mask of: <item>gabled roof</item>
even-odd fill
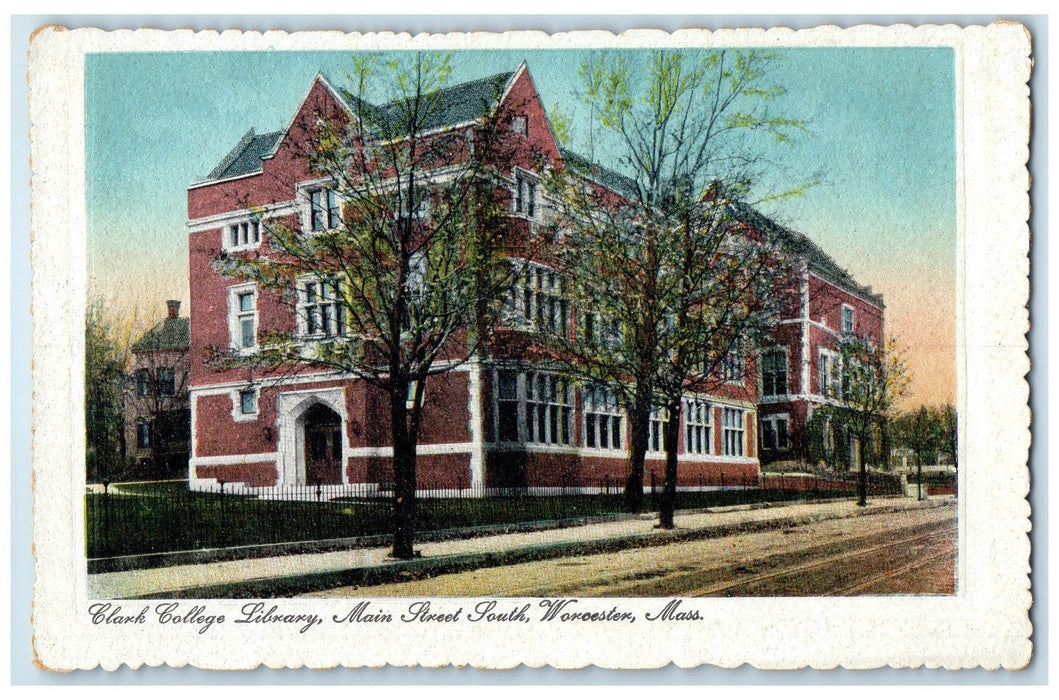
[[[426,99],[438,99],[437,109],[427,113],[427,121],[422,125],[425,130],[433,130],[474,120],[483,116],[487,110],[497,103],[514,72],[505,72],[455,85],[427,94]],[[339,91],[347,104],[364,115],[370,115],[372,121],[386,123],[399,117],[402,100],[398,99],[381,105],[375,105],[357,97],[343,88]]]
[[[250,174],[260,170],[262,158],[271,154],[284,134],[283,130],[257,136],[252,127],[242,138],[239,142],[209,174],[206,179],[210,181]]]
[[[515,71],[498,74],[454,85],[428,95],[439,99],[438,108],[428,114],[424,129],[433,130],[478,119],[499,100]],[[259,135],[251,128],[237,144],[204,179],[208,182],[260,172],[262,159],[272,154],[285,134],[282,130]],[[347,90],[339,87],[338,94],[348,107],[364,115],[370,115],[370,121],[381,123],[396,119],[400,112],[400,100],[395,100],[382,105],[376,105],[355,96]]]
[[[637,183],[634,179],[598,164],[585,157],[566,148],[560,147],[560,154],[564,162],[576,173],[591,180],[615,193],[635,200],[638,195]]]
[[[869,288],[859,284],[848,271],[837,264],[835,260],[806,235],[786,228],[765,216],[749,205],[737,202],[732,204],[737,219],[759,232],[775,236],[792,253],[806,260],[811,271],[815,272],[825,279],[864,297],[881,308],[885,305],[882,295],[876,294]]]
[[[187,350],[190,346],[190,326],[188,318],[167,318],[156,325],[132,345],[132,352],[138,352],[164,350]]]

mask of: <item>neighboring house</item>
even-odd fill
[[[186,475],[190,450],[190,413],[188,399],[190,364],[189,360],[190,332],[189,319],[179,317],[180,301],[170,300],[167,304],[167,316],[132,345],[131,380],[125,394],[126,441],[136,478],[182,478]]]
[[[346,374],[303,367],[269,370],[209,362],[208,355],[216,348],[252,356],[271,330],[302,335],[344,333],[341,310],[323,289],[297,289],[283,300],[249,282],[223,277],[214,261],[223,254],[273,255],[262,220],[281,219],[308,230],[340,210],[333,194],[311,175],[297,145],[304,134],[299,125],[316,123],[316,114],[352,113],[351,104],[361,104],[318,75],[286,130],[258,135],[252,129],[204,180],[188,187],[191,306],[191,455],[189,476],[193,487],[207,487],[221,480],[245,488],[318,484],[391,484],[388,399],[364,382]],[[545,254],[531,261],[509,299],[508,327],[500,328],[488,359],[473,359],[427,382],[417,460],[419,488],[522,487],[537,489],[574,486],[589,490],[620,488],[625,476],[629,420],[605,392],[569,384],[519,338],[541,323],[556,326],[574,321],[560,278]],[[680,446],[680,488],[710,488],[738,483],[758,483],[758,378],[753,357],[740,358],[729,365],[717,392],[685,397]],[[438,129],[463,134],[488,104],[516,105],[520,115],[511,126],[550,168],[582,157],[558,147],[525,63],[515,71],[447,88]],[[500,184],[510,192],[512,234],[542,224],[548,207],[531,157],[512,164],[509,180]],[[662,478],[661,415],[652,420],[645,481]],[[618,191],[622,176],[599,167],[597,184]],[[796,402],[796,377],[779,386],[775,377],[769,389]],[[855,325],[867,323],[868,314],[855,305]],[[840,318],[825,320],[839,329]],[[814,307],[816,320],[826,313]],[[799,355],[788,361],[796,369]]]
[[[853,277],[807,237],[784,228],[748,209],[741,213],[746,224],[761,230],[770,230],[786,238],[801,267],[797,303],[790,306],[795,313],[779,321],[774,331],[774,345],[760,349],[759,360],[760,388],[759,407],[762,464],[777,460],[804,459],[807,451],[807,424],[818,407],[837,404],[841,400],[843,375],[842,358],[838,350],[842,337],[854,335],[869,339],[877,347],[884,342],[884,304],[882,296],[857,283]],[[839,434],[826,425],[823,438],[827,451],[858,449]]]

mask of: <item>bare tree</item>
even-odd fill
[[[676,445],[683,392],[690,386],[705,388],[728,358],[752,347],[759,329],[772,317],[778,295],[766,288],[783,286],[785,255],[764,233],[742,229],[737,215],[766,162],[751,137],[767,134],[784,143],[805,128],[802,122],[772,113],[772,104],[784,91],[767,83],[767,68],[776,56],[762,52],[712,51],[698,58],[660,50],[634,64],[619,56],[600,54],[581,65],[582,96],[593,117],[593,126],[618,154],[616,172],[571,155],[566,158],[567,171],[553,178],[550,187],[562,214],[559,226],[565,235],[563,263],[579,313],[576,333],[553,340],[573,375],[606,386],[629,413],[631,429],[625,496],[628,511],[642,510],[644,461],[648,447],[652,410],[667,409],[667,472],[664,525],[669,527],[676,484]]]
[[[230,255],[217,261],[225,274],[253,281],[296,307],[299,328],[294,333],[273,331],[262,340],[260,353],[237,360],[261,367],[311,367],[336,369],[359,378],[387,395],[394,476],[394,536],[392,554],[398,558],[413,558],[417,448],[426,382],[469,359],[486,343],[514,274],[507,260],[511,241],[505,241],[510,197],[501,173],[525,147],[511,127],[512,111],[498,105],[500,87],[481,101],[479,115],[472,126],[445,130],[446,91],[450,73],[449,56],[417,54],[384,63],[374,56],[356,56],[346,97],[354,114],[312,115],[299,151],[321,186],[312,193],[310,221],[265,221],[263,226],[275,256]],[[384,105],[369,102],[368,95],[394,94]]]

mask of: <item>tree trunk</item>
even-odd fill
[[[917,501],[923,501],[922,484],[922,460],[917,451]]]
[[[414,549],[416,474],[416,455],[415,442],[409,424],[411,416],[407,403],[408,382],[398,382],[390,388],[391,418],[391,428],[393,448],[394,496],[393,525],[395,529],[391,556],[398,559],[411,559],[417,557]]]
[[[863,507],[867,505],[867,479],[866,464],[864,454],[865,450],[864,447],[865,439],[858,437],[857,459],[859,468],[858,498],[857,505]]]
[[[628,459],[628,470],[624,493],[625,511],[632,513],[640,513],[643,509],[643,487],[645,456],[648,447],[649,433],[650,409],[649,392],[642,392],[638,386],[635,397],[633,409],[630,413],[630,451]]]
[[[659,527],[663,529],[674,529],[674,514],[676,502],[677,480],[678,475],[677,446],[679,435],[681,405],[678,401],[669,405],[668,410],[669,414],[664,430],[664,444],[666,457],[663,490],[659,511]]]

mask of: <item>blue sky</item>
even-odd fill
[[[956,214],[954,53],[946,48],[805,49],[784,50],[769,79],[788,91],[776,108],[781,114],[808,121],[809,129],[793,146],[771,148],[768,157],[777,164],[766,187],[777,191],[820,174],[823,182],[809,193],[766,210],[784,224],[808,234],[856,277],[886,295],[888,330],[906,346],[916,375],[911,400],[932,403],[954,399]],[[86,62],[86,165],[90,296],[106,299],[121,314],[138,305],[146,316],[161,315],[163,298],[187,299],[186,187],[206,175],[251,126],[261,133],[285,128],[318,70],[340,83],[351,65],[349,52],[177,52],[88,55]],[[576,102],[578,51],[463,51],[453,55],[453,82],[511,70],[525,59],[546,107],[559,106],[573,118],[573,149],[587,149],[586,110]]]

